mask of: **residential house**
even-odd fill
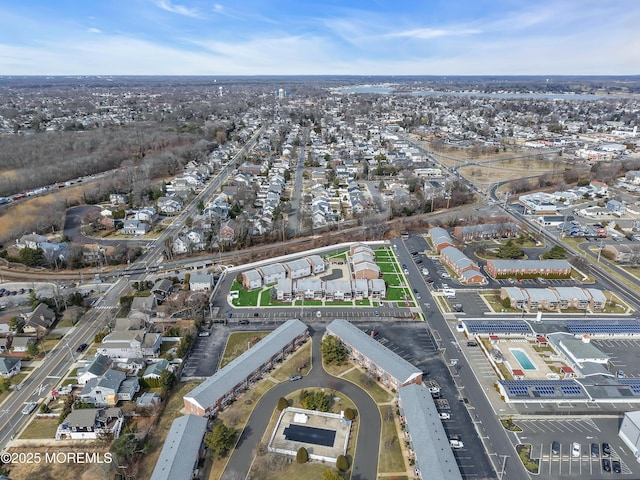
[[[110,204],[113,205],[127,204],[128,202],[128,194],[114,193],[116,194],[110,194],[109,199]]]
[[[373,279],[369,281],[369,288],[370,294],[372,299],[381,299],[386,298],[387,294],[386,293],[386,282],[382,279]]]
[[[121,230],[121,234],[131,235],[135,235],[137,236],[146,234],[150,229],[148,224],[138,220],[133,219],[131,220],[126,220],[123,222],[123,226]]]
[[[98,353],[114,358],[128,358],[155,357],[159,354],[162,337],[159,333],[151,333],[144,330],[126,330],[124,331],[115,331],[104,337],[98,349]]]
[[[72,410],[58,427],[55,436],[55,440],[94,440],[107,437],[115,439],[119,437],[124,420],[124,416],[121,408],[84,408]]]
[[[27,345],[36,343],[36,338],[32,337],[25,337],[17,336],[13,338],[12,343],[13,352],[18,353],[23,353],[27,351]]]
[[[325,295],[326,301],[350,301],[353,299],[352,286],[351,281],[347,280],[329,280],[325,282]]]
[[[157,220],[158,216],[157,212],[155,208],[150,206],[141,208],[133,213],[133,220],[137,220],[141,222],[145,222],[151,226]]]
[[[112,364],[111,358],[105,355],[97,354],[90,362],[90,363],[78,371],[77,380],[79,385],[86,385],[89,380],[101,377],[111,368]]]
[[[247,290],[251,290],[261,288],[263,284],[262,281],[262,276],[259,270],[253,269],[241,273],[237,278],[238,282],[242,284],[243,288]]]
[[[323,259],[320,255],[312,255],[305,257],[310,264],[312,269],[312,273],[315,274],[323,273],[326,269],[326,265]]]
[[[318,279],[308,279],[299,279],[294,282],[293,293],[296,299],[306,299],[308,300],[313,299],[321,299],[323,296],[323,282]]]
[[[276,288],[276,297],[278,301],[288,302],[292,300],[292,293],[293,289],[292,280],[287,278],[284,278],[279,281]]]
[[[143,392],[136,400],[136,408],[144,408],[155,407],[161,403],[161,398],[159,394],[155,392]]]
[[[157,206],[159,211],[165,214],[175,214],[179,212],[183,209],[183,204],[182,200],[178,197],[160,197],[157,201]]]
[[[0,375],[4,378],[10,378],[20,373],[21,365],[21,359],[13,357],[0,357]]]
[[[189,289],[192,291],[206,291],[211,290],[214,284],[214,275],[207,273],[194,273],[190,275],[189,284]]]
[[[35,333],[39,331],[45,331],[49,329],[56,320],[55,312],[49,308],[46,304],[40,303],[32,312],[25,315],[24,317],[24,322],[23,333]]]
[[[238,227],[236,222],[230,218],[221,226],[219,236],[221,242],[229,244],[235,242],[236,231]]]
[[[99,406],[114,406],[119,402],[118,393],[122,384],[125,380],[126,376],[124,372],[117,370],[109,369],[101,376],[88,380],[79,394],[79,400]]]
[[[162,359],[157,362],[152,364],[147,367],[142,376],[143,380],[159,380],[161,376],[163,371],[169,369],[169,361],[165,359]]]
[[[163,279],[157,281],[154,285],[151,291],[158,299],[159,302],[167,298],[171,292],[173,288],[173,282],[167,279]]]
[[[602,251],[602,255],[619,263],[631,263],[640,261],[640,243],[635,242],[633,243],[614,243],[605,245]]]
[[[299,259],[283,263],[283,265],[286,270],[288,278],[290,278],[293,280],[300,278],[306,277],[311,275],[311,266],[307,260],[303,259]]]
[[[282,279],[286,278],[287,272],[284,266],[279,263],[274,264],[266,265],[258,267],[262,277],[262,284],[265,285],[277,284]]]
[[[38,248],[40,243],[48,242],[48,237],[33,233],[31,234],[27,234],[23,236],[16,240],[16,247],[19,249],[25,248],[36,249]]]

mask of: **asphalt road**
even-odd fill
[[[377,478],[377,465],[381,424],[380,413],[375,403],[368,394],[357,386],[347,381],[331,376],[322,368],[320,348],[324,327],[312,332],[312,368],[309,374],[297,382],[282,382],[268,391],[256,405],[230,459],[222,479],[227,480],[247,477],[257,443],[261,440],[279,398],[301,389],[313,387],[328,387],[348,397],[357,404],[359,429],[352,467],[352,480],[373,480]]]
[[[474,423],[477,432],[483,442],[490,459],[501,480],[509,479],[518,480],[529,478],[525,468],[519,460],[514,447],[494,412],[491,404],[484,392],[482,386],[465,359],[463,350],[457,343],[454,335],[443,316],[438,309],[433,308],[429,310],[427,317],[427,325],[440,340],[440,346],[444,362],[450,365],[452,359],[458,359],[458,368],[452,370],[455,384],[470,406],[473,406]],[[416,287],[421,294],[423,301],[435,305],[434,301],[429,290],[425,285],[420,272],[402,240],[394,240],[395,249],[400,263],[406,264],[409,272],[408,277],[409,282]],[[507,458],[502,472],[502,458]]]

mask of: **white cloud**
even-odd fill
[[[474,35],[482,33],[481,31],[476,29],[462,28],[457,29],[455,28],[451,29],[443,28],[445,29],[427,28],[419,28],[410,30],[388,34],[387,37],[406,37],[424,40],[442,37],[457,36],[463,36]]]
[[[181,15],[194,18],[198,18],[201,16],[197,9],[187,7],[183,5],[174,4],[169,0],[155,0],[155,4],[160,8],[167,11]]]
[[[86,30],[90,33],[103,33],[97,28],[93,28],[93,27]]]

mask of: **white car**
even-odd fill
[[[575,441],[572,445],[572,456],[578,458],[576,457],[580,457],[581,451],[581,447],[580,443],[576,442]]]
[[[36,407],[38,402],[32,401],[29,402],[25,402],[23,410],[22,408],[22,414],[27,415],[29,415]]]
[[[447,420],[451,418],[451,415],[449,413],[445,412],[441,412],[440,414],[439,412],[439,418],[443,420]]]

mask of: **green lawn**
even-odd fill
[[[400,269],[395,262],[384,262],[376,261],[377,265],[379,266],[382,273],[385,274],[392,274],[399,273]]]
[[[238,291],[238,298],[233,299],[232,304],[237,307],[258,306],[258,297],[261,290],[256,290],[248,291],[243,288],[237,281],[234,281],[230,290],[233,291]]]
[[[57,418],[38,418],[36,417],[22,433],[19,439],[54,439],[57,428],[59,423]]]
[[[341,259],[346,261],[346,252],[348,251],[344,250],[346,251],[337,252],[326,256],[327,259]]]
[[[282,302],[277,300],[273,300],[272,301],[271,296],[269,291],[263,291],[263,292],[260,299],[260,306],[266,307],[269,306],[279,306],[286,307],[291,306],[291,302]]]
[[[410,299],[410,295],[408,289],[404,288],[388,288],[387,291],[387,300],[393,301],[404,300],[406,295],[407,297],[408,295]]]
[[[256,337],[263,338],[271,332],[234,332],[229,335],[222,358],[220,365],[220,369],[243,353],[248,349],[248,341]]]
[[[371,306],[371,302],[369,299],[365,299],[363,300],[356,300],[355,302],[356,306],[366,306],[370,307]]]
[[[323,304],[322,300],[303,300],[305,301],[299,300],[294,301],[294,306],[298,307],[298,306],[302,307],[303,306],[322,306]]]
[[[378,473],[402,472],[405,471],[405,466],[399,439],[393,417],[395,413],[392,406],[387,405],[380,407],[382,420],[382,425],[378,466]]]
[[[403,276],[404,275],[398,274],[394,274],[384,273],[383,278],[389,287],[402,285],[404,283]]]
[[[377,403],[385,403],[390,402],[393,398],[393,396],[375,381],[367,385],[368,382],[362,382],[366,375],[364,372],[358,368],[355,369],[350,371],[344,375],[342,377],[356,384],[365,390],[373,399]]]

